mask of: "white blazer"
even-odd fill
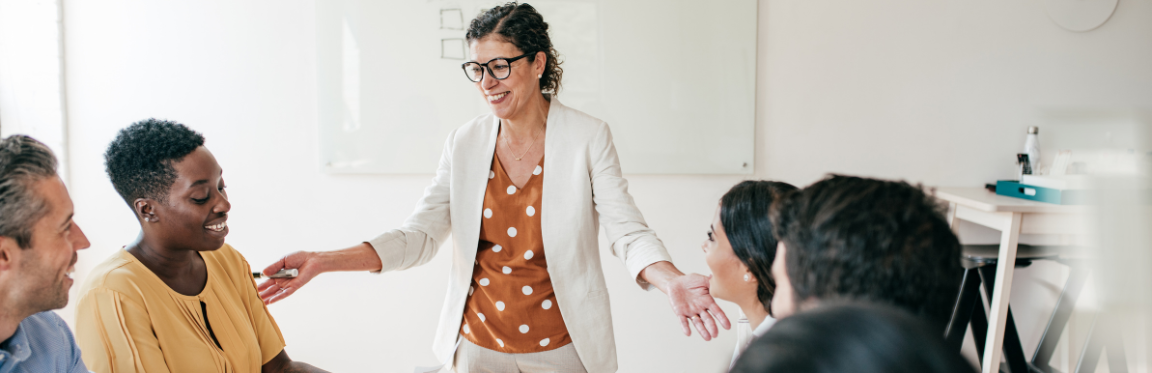
[[[646,223],[627,190],[627,181],[622,177],[610,130],[605,122],[563,105],[553,96],[547,119],[545,146],[543,192],[540,212],[544,247],[549,264],[548,268],[558,305],[578,355],[588,372],[616,372],[617,364],[609,300],[598,251],[598,232],[601,225],[605,228],[612,254],[622,260],[637,283],[646,290],[651,288],[638,274],[650,264],[671,259],[663,245]],[[380,257],[384,271],[402,270],[426,263],[436,254],[441,244],[451,232],[453,264],[433,348],[438,360],[452,362],[478,247],[484,195],[497,141],[500,120],[491,114],[483,114],[448,135],[436,174],[413,213],[400,228],[385,233],[369,241]]]

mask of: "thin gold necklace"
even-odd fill
[[[520,161],[534,146],[535,142],[538,138],[540,134],[539,133],[533,138],[532,142],[526,151],[517,157],[512,149],[508,140],[508,135],[504,136],[504,141],[505,145],[516,159],[516,161]]]

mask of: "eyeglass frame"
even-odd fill
[[[466,62],[461,65],[461,67],[465,72],[466,76],[471,82],[476,83],[482,81],[484,77],[484,71],[486,70],[488,75],[493,77],[493,79],[500,80],[504,80],[511,76],[511,64],[523,58],[534,55],[539,52],[529,52],[519,56],[511,58],[506,58],[500,57],[492,59],[485,63],[481,63],[473,61]],[[509,75],[503,78],[498,78],[489,65],[498,60],[503,60],[508,63],[509,69]],[[483,68],[481,77],[477,80],[473,81],[467,68],[468,64],[477,64]]]

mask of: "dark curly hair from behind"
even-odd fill
[[[498,35],[505,41],[510,43],[525,53],[543,52],[547,55],[545,69],[539,82],[541,93],[553,95],[561,90],[561,81],[563,70],[559,65],[563,62],[558,59],[559,54],[553,47],[548,31],[549,26],[532,5],[512,2],[504,5],[494,7],[482,13],[472,20],[466,33],[466,39],[469,44],[493,34]],[[528,56],[530,62],[535,62],[536,55]]]
[[[949,319],[962,275],[960,261],[961,245],[945,219],[945,206],[920,188],[904,182],[833,175],[792,194],[778,205],[772,214],[777,236],[786,248],[785,267],[797,301],[809,299],[857,299],[894,305],[926,318],[940,327],[941,333]]]
[[[130,207],[137,198],[147,198],[163,203],[167,203],[168,191],[177,176],[173,165],[204,144],[204,137],[182,124],[166,120],[148,119],[134,123],[121,130],[105,152],[106,171],[115,189]]]
[[[774,202],[780,200],[782,196],[797,189],[794,185],[781,182],[758,180],[748,180],[735,185],[720,200],[720,220],[727,238],[736,257],[747,266],[757,280],[757,298],[771,315],[771,302],[776,286],[770,270],[777,250],[777,242],[769,216],[769,212]]]

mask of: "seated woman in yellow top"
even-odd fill
[[[95,268],[82,289],[77,312],[76,336],[86,365],[95,372],[278,372],[323,371],[304,363],[291,361],[284,349],[283,337],[258,295],[249,265],[240,253],[223,242],[228,231],[226,222],[230,208],[220,166],[204,145],[203,136],[178,123],[149,119],[122,129],[105,154],[107,171],[115,188],[133,210],[143,230],[139,238]]]

